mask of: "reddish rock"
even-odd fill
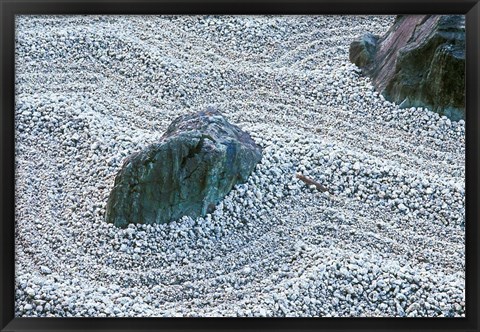
[[[376,36],[366,35],[360,40],[352,42],[350,49],[350,60],[361,68],[363,72],[371,78],[376,89],[384,95],[386,99],[400,104],[401,107],[425,107],[456,120],[465,117],[465,17],[461,15],[404,15],[397,17],[393,25],[386,34],[377,40]]]

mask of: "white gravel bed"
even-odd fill
[[[16,293],[16,316],[146,317],[151,316],[340,316],[397,316],[424,317],[465,316],[465,122],[453,122],[425,109],[400,109],[374,92],[371,84],[348,59],[349,42],[367,31],[383,35],[394,19],[390,16],[169,16],[21,16],[16,19]],[[263,159],[246,184],[236,186],[210,216],[194,219],[186,217],[167,225],[115,227],[104,222],[105,205],[116,174],[125,157],[160,138],[174,117],[204,108],[215,105],[233,123],[248,131],[264,151]],[[294,176],[299,172],[325,185],[333,194],[324,194],[306,186]]]

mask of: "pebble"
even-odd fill
[[[41,266],[40,269],[40,271],[44,274],[50,274],[52,273],[51,269],[45,266]]]
[[[36,293],[35,292],[32,288],[27,288],[26,290],[25,288],[25,293],[30,297],[34,297]]]

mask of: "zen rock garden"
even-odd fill
[[[245,183],[255,166],[261,159],[261,151],[248,134],[228,123],[218,111],[210,107],[207,111],[180,117],[171,124],[160,141],[129,157],[117,176],[107,206],[106,221],[120,227],[126,227],[129,223],[142,224],[165,223],[185,216],[198,217],[213,211],[216,204],[238,183]],[[396,17],[394,24],[383,37],[368,34],[350,44],[350,60],[360,67],[372,80],[375,86],[387,99],[400,103],[400,107],[425,106],[456,120],[465,118],[465,18],[461,15],[446,16],[436,15],[405,15]],[[327,190],[324,186],[310,179],[305,179],[306,184],[315,185],[323,192]],[[299,174],[298,179],[305,178]]]
[[[396,16],[321,16],[97,15],[19,15],[15,21],[15,317],[465,317],[465,103],[464,99],[465,23],[463,16],[414,15]]]

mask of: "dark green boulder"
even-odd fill
[[[181,116],[173,121],[160,141],[149,146],[145,149],[128,157],[115,179],[114,187],[109,197],[106,212],[106,221],[120,227],[125,227],[131,223],[151,224],[168,222],[184,216],[198,217],[211,212],[219,201],[238,183],[244,183],[262,157],[261,149],[252,139],[249,134],[243,131],[238,127],[229,123],[220,113],[209,107],[206,111]]]

